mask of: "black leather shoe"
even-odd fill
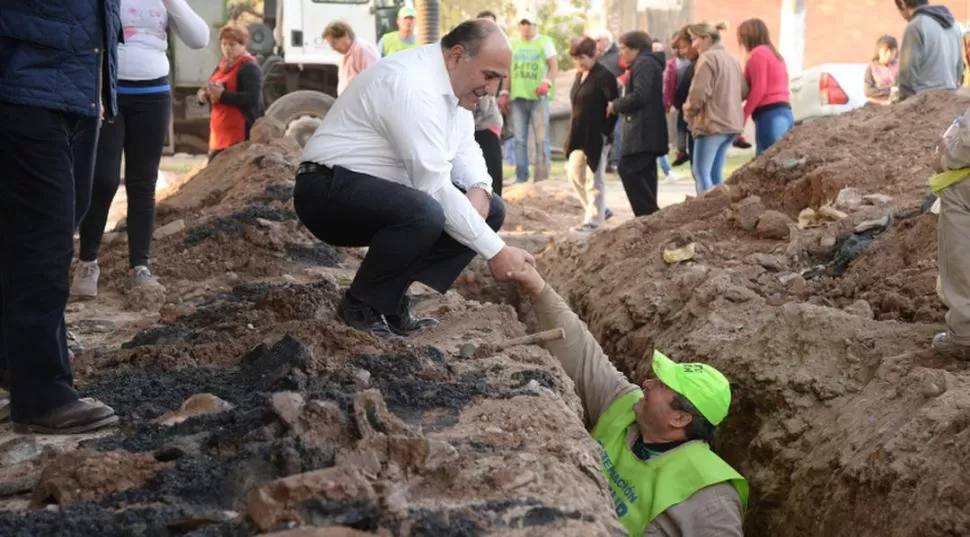
[[[400,313],[396,315],[387,315],[385,316],[388,327],[395,333],[402,336],[407,336],[423,328],[434,326],[438,324],[437,320],[429,317],[423,318],[414,317],[409,297],[405,296],[402,302]]]
[[[368,305],[352,299],[346,293],[337,308],[337,316],[349,326],[358,330],[371,333],[376,336],[385,339],[397,339],[400,337],[392,331],[389,327],[383,316],[376,310]]]

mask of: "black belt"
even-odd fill
[[[299,164],[297,171],[297,175],[308,174],[324,174],[329,176],[333,174],[333,169],[329,166],[319,164],[312,162],[306,161]]]

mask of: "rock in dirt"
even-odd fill
[[[747,231],[751,231],[755,229],[761,216],[765,213],[765,208],[761,201],[760,197],[756,196],[749,196],[737,204],[736,208],[738,225],[743,229]]]
[[[158,228],[156,228],[153,234],[153,239],[160,240],[175,234],[185,229],[186,225],[184,219],[179,219],[168,223]]]
[[[93,500],[108,494],[138,487],[169,465],[156,461],[151,454],[137,454],[122,452],[97,453],[89,450],[81,450],[60,455],[44,469],[34,489],[32,500],[33,505],[40,506],[50,503],[66,505],[83,500]]]
[[[844,211],[853,211],[858,209],[863,203],[863,195],[857,188],[848,187],[840,190],[834,202],[834,208]]]
[[[204,393],[202,394],[195,394],[188,398],[181,406],[179,410],[168,413],[159,418],[158,422],[162,425],[170,426],[183,422],[188,419],[209,414],[213,414],[226,411],[232,409],[232,405],[216,396],[211,394]]]
[[[756,230],[759,236],[770,239],[785,240],[789,238],[791,231],[789,225],[794,222],[790,217],[778,211],[773,210],[769,210],[761,215],[757,222]]]
[[[860,299],[843,308],[847,313],[868,319],[874,319],[874,314],[871,305],[866,301]]]
[[[247,516],[263,531],[268,531],[282,524],[293,523],[299,524],[304,522],[297,510],[301,503],[313,500],[325,500],[333,502],[344,502],[373,500],[377,495],[370,483],[357,469],[349,467],[334,467],[314,472],[301,474],[264,484],[250,494],[247,503]]]

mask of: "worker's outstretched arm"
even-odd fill
[[[586,326],[559,295],[547,284],[533,267],[528,266],[522,272],[510,274],[512,279],[523,293],[531,297],[541,329],[564,328],[565,340],[548,343],[546,347],[560,362],[568,376],[573,380],[585,410],[587,425],[592,427],[611,403],[621,396],[640,388],[628,381],[624,375],[616,369]]]

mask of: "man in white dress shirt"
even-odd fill
[[[504,282],[508,274],[536,262],[528,252],[505,244],[496,232],[505,220],[504,203],[492,194],[490,177],[480,148],[475,141],[472,111],[481,97],[495,93],[500,80],[507,76],[511,62],[511,47],[507,37],[492,20],[472,20],[459,25],[438,43],[419,47],[386,57],[351,81],[306,146],[298,169],[294,194],[294,206],[303,224],[320,239],[335,246],[370,247],[336,313],[349,326],[386,338],[406,336],[437,321],[413,317],[407,290],[415,280],[444,293],[477,253],[486,258],[493,276]]]

